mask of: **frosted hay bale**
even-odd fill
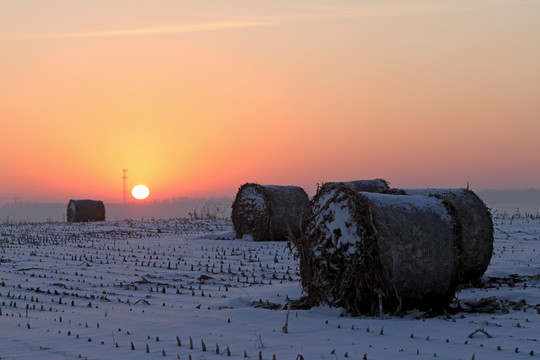
[[[453,215],[457,223],[460,225],[461,239],[459,246],[460,250],[459,263],[460,261],[459,282],[462,283],[475,282],[480,280],[489,265],[493,251],[493,241],[494,241],[492,217],[488,209],[484,203],[473,191],[464,188],[460,189],[404,189],[405,194],[414,195],[434,196],[448,203],[454,208]]]
[[[457,237],[454,221],[441,200],[431,197],[378,194],[357,191],[341,183],[322,188],[310,202],[303,216],[301,236],[293,240],[300,260],[301,283],[308,300],[312,305],[326,304],[344,308],[351,314],[379,314],[379,294],[385,312],[398,312],[409,308],[434,309],[444,308],[450,301],[455,293],[456,277],[455,257]]]
[[[382,193],[386,192],[390,190],[389,184],[386,180],[382,179],[375,179],[371,180],[359,180],[344,182],[330,182],[323,184],[323,187],[327,186],[331,186],[340,183],[352,187],[358,191],[378,193]]]
[[[105,209],[104,205],[102,201],[94,200],[70,200],[68,204],[67,211],[67,222],[103,221],[105,220]]]
[[[261,185],[252,183],[248,183],[241,186],[232,205],[232,212],[231,216],[234,228],[238,238],[242,238],[246,235],[252,236],[254,241],[286,241],[290,232],[295,236],[299,236],[301,218],[304,210],[310,200],[302,188],[295,186],[289,186]]]

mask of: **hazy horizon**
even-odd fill
[[[105,202],[106,220],[113,221],[127,219],[160,219],[209,217],[229,218],[234,197],[203,197],[197,198],[180,197],[161,200],[149,200],[142,202],[130,201],[125,204],[118,202]],[[537,215],[540,211],[540,189],[514,190],[505,190],[488,189],[475,191],[478,196],[484,201],[492,213],[526,214]],[[13,202],[0,204],[0,223],[25,221],[30,222],[66,221],[66,211],[69,200],[62,202]]]
[[[89,199],[104,200],[99,197],[78,196],[80,197],[60,197],[39,199],[25,198],[16,194],[11,196],[0,194],[0,207],[7,204],[30,203],[67,203],[72,199]],[[147,203],[170,203],[179,202],[192,199],[229,199],[234,200],[236,192],[232,195],[212,196],[174,196],[166,198],[160,198],[158,199],[151,197],[142,201],[135,199],[128,193],[125,204],[131,204],[136,206]],[[526,193],[531,191],[540,193],[540,187],[532,187],[528,188],[491,188],[477,189],[471,188],[474,192],[481,193],[498,193],[511,194]],[[310,189],[304,189],[310,198],[315,195],[318,184],[314,184]],[[119,195],[116,200],[106,201],[107,203],[120,205],[124,203]],[[467,184],[465,186],[447,187],[450,188],[466,188]],[[278,184],[281,185],[298,185],[292,184]],[[411,188],[421,188],[419,187],[408,187]]]
[[[229,218],[233,199],[225,197],[215,198],[185,198],[137,202],[133,201],[122,203],[105,202],[106,221],[114,221],[126,219],[143,219],[197,218]],[[0,223],[25,221],[32,222],[62,222],[66,220],[67,207],[69,200],[62,202],[30,202],[6,203],[0,205]]]

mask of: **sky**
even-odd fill
[[[474,0],[358,1],[277,0],[269,1],[95,0],[0,0],[0,204],[18,197],[18,201],[66,201],[72,198],[93,198],[113,202],[122,202],[122,169],[128,169],[126,185],[146,184],[152,200],[184,196],[234,196],[242,183],[299,185],[312,195],[320,182],[383,178],[396,187],[453,187],[526,189],[540,186],[540,0]]]

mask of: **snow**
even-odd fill
[[[374,193],[362,192],[362,194],[376,204],[381,204],[386,207],[391,207],[400,208],[406,210],[424,210],[432,212],[440,216],[442,220],[449,224],[453,222],[453,220],[448,212],[447,208],[442,203],[440,199],[421,195],[395,195]]]
[[[332,239],[333,242],[331,251],[344,251],[351,255],[357,252],[356,246],[362,241],[356,220],[352,218],[351,212],[349,209],[349,200],[345,195],[332,200],[338,190],[331,190],[321,196],[313,206],[313,211],[316,215],[316,222],[312,228],[318,228],[327,234],[326,239]],[[321,256],[321,250],[316,246],[313,253],[317,256]],[[317,244],[320,246],[327,246],[330,244]]]
[[[56,223],[0,225],[0,359],[144,359],[162,358],[185,359],[226,359],[257,358],[296,359],[299,353],[306,359],[398,359],[472,359],[473,353],[476,359],[540,358],[540,219],[533,217],[501,215],[494,217],[495,235],[494,256],[484,278],[484,287],[462,289],[455,297],[464,310],[434,318],[415,311],[402,317],[388,316],[381,318],[344,316],[343,310],[325,307],[290,311],[287,335],[282,331],[287,313],[285,309],[275,310],[276,304],[285,306],[288,298],[297,299],[301,294],[296,260],[284,242],[256,242],[234,239],[231,223],[225,220],[159,220],[78,224]],[[500,309],[492,313],[468,313],[478,300],[491,298]],[[481,328],[493,338],[481,332],[468,336]]]
[[[249,223],[253,221],[262,214],[265,214],[267,210],[266,202],[264,197],[258,186],[245,186],[241,191],[241,196],[237,197],[237,200],[239,203],[240,208],[244,209],[242,215],[245,221]],[[251,211],[246,211],[248,209]]]
[[[421,189],[401,189],[408,195],[424,195],[428,194],[435,195],[445,195],[450,193],[453,194],[459,194],[466,195],[466,189],[460,188],[423,188]]]

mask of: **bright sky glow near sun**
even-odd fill
[[[128,188],[142,182],[151,189],[153,200],[181,196],[233,196],[242,183],[298,185],[313,194],[317,182],[377,178],[385,178],[395,187],[465,187],[468,181],[472,188],[540,188],[540,1],[520,0],[319,1],[295,0],[256,1],[108,0],[79,1],[65,0],[0,1],[0,204],[16,194],[24,201],[64,201],[70,198],[90,198],[120,202],[122,198],[122,169],[128,169]]]

